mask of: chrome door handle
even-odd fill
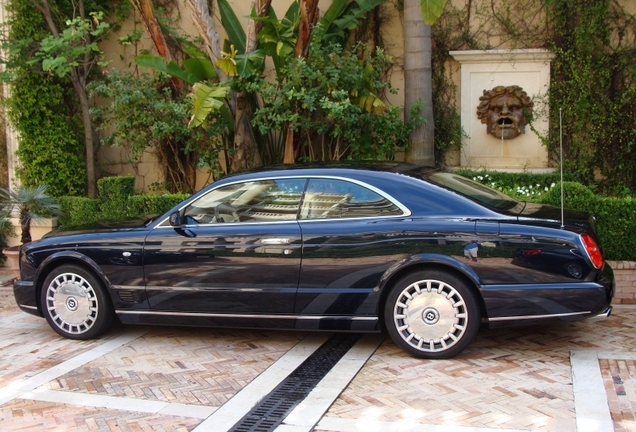
[[[261,244],[266,245],[285,245],[290,243],[290,239],[288,238],[270,238],[266,239],[261,239]]]

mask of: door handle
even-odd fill
[[[261,244],[266,245],[285,245],[290,243],[290,239],[288,238],[269,238],[265,239],[261,239]]]

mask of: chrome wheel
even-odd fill
[[[385,321],[390,334],[394,341],[408,352],[419,357],[430,358],[447,358],[459,353],[473,339],[479,324],[479,312],[473,295],[462,283],[452,275],[439,272],[431,272],[412,275],[398,283],[389,297],[385,311]]]
[[[100,282],[90,273],[82,268],[74,266],[63,266],[53,271],[47,278],[44,285],[42,295],[42,304],[44,313],[51,327],[60,334],[66,337],[74,339],[88,339],[101,333],[109,327],[112,320],[112,306],[106,300],[103,294]]]

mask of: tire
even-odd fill
[[[384,320],[388,332],[393,341],[404,350],[415,357],[429,359],[438,359],[451,358],[465,349],[474,338],[480,326],[480,310],[474,294],[461,279],[451,273],[435,270],[427,270],[409,274],[396,283],[389,294],[385,305]]]
[[[67,338],[81,340],[92,339],[106,332],[112,324],[114,312],[112,304],[106,293],[102,283],[89,271],[77,265],[63,265],[54,269],[46,278],[41,293],[41,303],[43,312],[49,325],[59,334]]]

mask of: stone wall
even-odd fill
[[[616,283],[616,290],[613,302],[615,304],[636,304],[636,261],[607,261],[614,271]]]

